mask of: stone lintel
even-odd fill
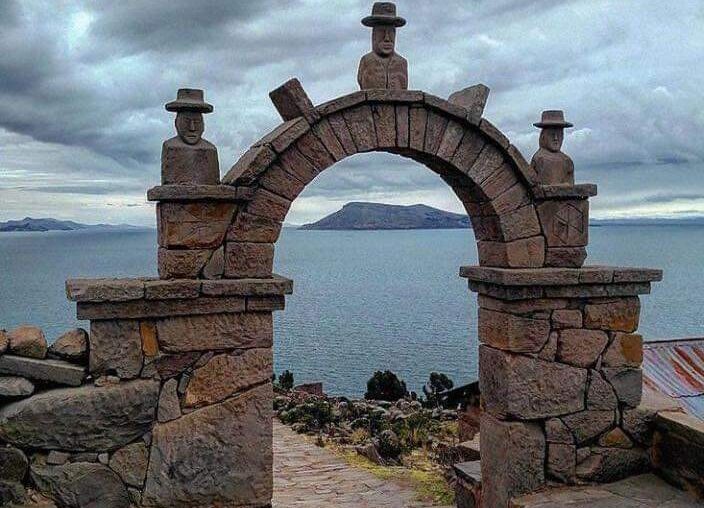
[[[228,185],[161,185],[149,189],[147,193],[147,197],[149,201],[167,201],[180,202],[203,201],[222,201],[231,202],[250,201],[256,189],[248,187],[235,187]]]
[[[580,268],[548,268],[526,269],[513,269],[477,266],[462,266],[460,270],[460,276],[470,281],[502,286],[563,286],[592,284],[650,283],[662,280],[662,270],[657,269],[601,266],[587,266]]]
[[[587,184],[565,185],[538,185],[533,188],[533,194],[538,199],[586,199],[597,195],[597,188],[596,184],[585,183]]]
[[[69,300],[80,303],[111,303],[146,300],[154,301],[196,299],[200,297],[237,296],[273,296],[291,294],[293,289],[292,280],[274,274],[271,278],[253,279],[213,280],[181,279],[163,280],[144,278],[128,279],[69,279],[66,283],[67,296]]]

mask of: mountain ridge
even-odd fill
[[[71,231],[91,229],[132,229],[137,227],[125,224],[116,225],[104,224],[97,224],[93,225],[80,223],[68,220],[61,220],[50,218],[36,218],[26,217],[23,219],[0,222],[0,232],[36,232],[59,231]]]

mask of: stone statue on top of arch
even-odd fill
[[[395,50],[396,28],[406,25],[406,19],[396,16],[396,5],[390,2],[376,2],[373,6],[371,15],[364,18],[362,24],[372,28],[372,47],[373,51],[363,56],[360,62],[358,72],[358,82],[361,89],[408,89],[408,67],[406,59],[397,54]]]
[[[539,141],[539,149],[532,158],[531,164],[538,176],[539,183],[545,185],[574,185],[574,165],[572,159],[561,151],[565,128],[573,127],[573,124],[565,121],[563,111],[559,110],[542,111],[541,121],[533,124],[541,130]]]

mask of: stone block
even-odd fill
[[[263,188],[259,188],[255,193],[252,199],[246,209],[248,213],[259,216],[269,218],[270,220],[282,222],[285,218],[291,205],[291,201],[282,196],[273,193]]]
[[[162,202],[157,204],[158,232],[158,241],[160,247],[172,249],[210,249],[218,247],[222,242],[233,217],[236,207],[235,203],[219,202],[205,202],[183,203]]]
[[[614,410],[618,408],[618,400],[611,384],[606,381],[599,372],[595,370],[590,370],[590,382],[587,397],[587,409],[594,410]]]
[[[181,415],[181,409],[179,397],[177,391],[178,381],[175,379],[170,379],[163,384],[160,394],[157,413],[157,421],[160,423],[164,423],[179,418]]]
[[[616,427],[607,433],[601,436],[598,442],[600,447],[611,448],[621,448],[628,449],[633,447],[633,443],[624,432],[621,428]]]
[[[643,360],[643,339],[641,335],[633,334],[615,333],[612,341],[603,356],[603,365],[609,367],[640,367]]]
[[[489,200],[493,200],[505,192],[519,183],[516,177],[515,172],[508,162],[504,162],[500,167],[485,179],[481,185],[481,190]],[[537,224],[537,214],[535,217],[535,221]],[[511,209],[506,212],[515,210],[515,208]]]
[[[201,356],[201,352],[186,352],[188,353],[174,354],[164,354],[155,359],[153,363],[161,379],[167,379],[181,374],[193,365]]]
[[[563,309],[553,311],[551,319],[552,325],[555,329],[565,329],[569,328],[576,329],[582,328],[583,322],[581,310]]]
[[[275,243],[278,239],[282,226],[282,222],[265,217],[250,214],[240,211],[237,215],[233,224],[228,230],[226,240],[231,241],[264,243]]]
[[[550,333],[548,341],[538,354],[537,357],[542,360],[552,362],[556,361],[559,336],[557,332]]]
[[[122,378],[134,378],[139,376],[143,361],[142,341],[139,322],[134,320],[103,320],[91,322],[89,365],[90,373],[96,377],[100,375],[113,373]]]
[[[491,208],[491,213],[497,215],[501,215],[525,206],[531,202],[531,199],[525,186],[523,183],[517,183],[506,190],[494,198],[492,200],[490,204]]]
[[[316,109],[321,115],[326,117],[339,111],[350,108],[365,101],[367,97],[365,91],[357,91],[341,97],[331,100],[316,107]]]
[[[402,148],[409,147],[410,139],[410,108],[406,105],[396,105],[395,109],[396,113],[397,141],[397,147]]]
[[[274,252],[274,244],[259,243],[227,242],[225,252],[225,268],[224,275],[228,278],[267,278],[271,277],[273,268]]]
[[[578,268],[582,266],[587,256],[587,252],[585,247],[554,247],[546,249],[545,266],[552,267],[559,267]]]
[[[585,322],[584,326],[587,328],[594,328],[631,333],[637,329],[640,315],[640,300],[636,297],[631,298],[624,298],[617,300],[604,303],[585,305]]]
[[[409,110],[409,147],[414,150],[423,152],[427,120],[427,110],[421,107],[415,107],[411,106]]]
[[[558,343],[557,354],[557,360],[567,364],[585,368],[595,366],[596,362],[608,343],[608,337],[605,332],[593,330],[577,329],[567,329],[561,331]]]
[[[452,164],[460,171],[465,174],[468,174],[470,169],[479,156],[485,145],[484,137],[479,134],[478,131],[467,129],[456,151],[452,158]],[[480,183],[475,181],[474,183]]]
[[[465,132],[464,126],[456,121],[450,120],[445,129],[441,140],[436,152],[437,156],[446,162],[451,162],[454,155],[461,142]]]
[[[144,297],[148,300],[161,300],[182,299],[197,298],[200,293],[201,282],[198,280],[155,280],[145,282]]]
[[[675,412],[666,411],[658,414],[656,431],[654,435],[652,453],[653,465],[657,468],[658,472],[670,482],[692,493],[700,498],[704,497],[704,423],[699,419],[691,415]]]
[[[156,425],[153,432],[152,448],[143,498],[143,505],[150,507],[192,506],[264,506],[270,503],[272,494],[272,411],[271,402],[273,395],[271,384],[266,384],[224,402],[197,410],[171,422]]]
[[[434,112],[429,112],[427,118],[424,142],[424,152],[428,154],[436,154],[443,139],[444,133],[448,123],[448,118]]]
[[[606,379],[612,386],[620,403],[632,408],[636,407],[640,404],[642,396],[642,387],[643,381],[641,369],[625,368],[603,368],[602,371]]]
[[[327,119],[322,119],[321,121],[314,125],[313,130],[317,138],[321,141],[328,152],[332,156],[335,161],[339,161],[345,158],[348,154],[333,130],[331,125]],[[393,107],[390,107],[392,117],[394,114]],[[395,126],[394,128],[393,136],[395,140]]]
[[[574,435],[576,444],[581,445],[595,438],[613,426],[615,413],[613,410],[607,411],[586,410],[560,417],[561,419]]]
[[[283,277],[275,276],[268,279],[229,279],[217,281],[204,281],[202,285],[202,291],[204,295],[213,296],[275,296],[287,294],[291,294],[293,290],[293,281]]]
[[[635,475],[647,472],[650,468],[648,453],[641,449],[626,449],[593,447],[588,458],[577,466],[577,475],[580,479],[593,482],[606,483],[612,482]]]
[[[588,242],[589,216],[589,200],[551,200],[540,203],[537,207],[538,214],[544,229],[548,247],[579,247],[586,246]]]
[[[545,240],[542,236],[535,236],[535,237],[508,242],[478,241],[478,249],[479,261],[481,265],[486,266],[518,268],[538,268],[543,266],[545,259],[545,248],[544,244]]]
[[[68,279],[66,282],[66,292],[69,300],[79,302],[128,301],[140,299],[144,297],[144,279]]]
[[[209,260],[204,267],[202,271],[202,276],[206,279],[221,279],[224,273],[224,266],[225,262],[224,257],[224,245],[222,245],[213,252]]]
[[[505,149],[508,149],[510,145],[509,139],[495,126],[491,122],[484,118],[479,123],[479,130],[483,133],[488,137],[496,144],[500,146]]]
[[[311,124],[317,122],[320,118],[320,114],[314,107],[310,99],[298,79],[293,78],[274,90],[270,92],[269,96],[280,115],[286,121],[302,116]]]
[[[246,298],[246,312],[252,312],[277,311],[285,309],[285,298],[282,296],[254,296]]]
[[[71,364],[64,361],[47,359],[43,360],[31,358],[15,356],[7,354],[0,356],[0,374],[23,377],[41,382],[72,386],[79,386],[85,377],[85,370],[83,367]]]
[[[142,321],[139,323],[141,340],[143,355],[147,358],[152,358],[158,355],[159,352],[157,336],[156,327],[153,321]]]
[[[56,501],[60,506],[83,507],[130,508],[130,498],[126,488],[117,474],[105,465],[80,462],[82,463],[72,463],[56,466],[44,466],[37,464],[33,464],[30,471],[31,481],[38,491]]]
[[[148,461],[148,449],[144,442],[137,442],[119,449],[110,457],[109,466],[113,471],[117,473],[125,484],[141,489],[144,483]]]
[[[261,186],[275,194],[282,196],[291,201],[295,199],[305,187],[305,183],[300,181],[296,177],[285,171],[281,165],[274,163],[265,173],[261,178],[259,182]]]
[[[497,311],[529,316],[536,312],[541,313],[549,312],[558,309],[562,309],[566,308],[568,304],[568,300],[564,299],[543,299],[539,298],[527,300],[509,301],[500,300],[481,294],[478,297],[479,307]]]
[[[530,237],[534,238],[542,232],[533,205],[529,205],[512,211],[499,216],[500,236],[503,241],[509,242]]]
[[[523,317],[503,312],[479,308],[479,340],[492,347],[503,350],[517,352],[539,352],[547,342],[550,331],[549,321],[542,319],[535,319]]]
[[[574,444],[574,436],[568,427],[558,418],[550,418],[545,423],[545,431],[546,439],[547,443]]]
[[[184,404],[189,407],[200,407],[222,401],[240,392],[271,379],[273,372],[273,362],[271,349],[251,349],[228,354],[216,355],[203,366],[194,370],[185,393]]]
[[[281,154],[279,158],[278,163],[286,172],[294,176],[303,183],[306,184],[313,180],[318,174],[320,170],[300,151],[295,144]]]
[[[216,314],[209,315],[176,317],[167,319],[157,320],[158,337],[161,351],[176,353],[194,351],[205,351],[221,349],[235,349],[271,347],[273,335],[272,318],[271,313],[258,313]]]
[[[394,105],[384,104],[375,104],[370,107],[373,115],[377,139],[379,148],[396,148],[396,114]]]
[[[0,408],[0,439],[22,448],[36,448],[74,452],[94,452],[99,453],[120,448],[137,439],[150,430],[153,423],[158,395],[159,383],[151,380],[137,380],[116,384],[110,384],[100,387],[90,385],[77,388],[63,388],[44,392]]]
[[[576,478],[576,446],[568,444],[549,443],[547,446],[547,454],[546,471],[548,476],[561,482],[571,484],[575,482]]]
[[[318,137],[311,132],[304,135],[297,141],[295,146],[301,153],[314,167],[318,173],[335,163],[335,160]],[[308,181],[303,182],[308,183]]]
[[[482,84],[478,84],[465,88],[450,95],[448,101],[459,106],[467,110],[467,120],[471,123],[475,125],[479,124],[489,95],[490,89],[486,86]]]
[[[180,138],[176,137],[164,142],[161,155],[161,181],[162,185],[183,184],[198,184],[207,185],[218,184],[220,180],[219,165],[217,149],[214,145],[204,140],[195,145],[186,144]]]
[[[636,408],[623,410],[622,415],[622,427],[633,440],[641,445],[648,446],[652,445],[652,439],[656,412],[654,409],[641,405]]]
[[[42,359],[46,357],[48,348],[45,336],[41,329],[35,326],[24,325],[14,329],[6,334],[9,344],[8,349],[10,353],[25,357]]]
[[[82,362],[87,358],[88,346],[88,334],[84,329],[78,328],[64,333],[49,347],[48,353],[50,357],[62,359],[71,362]]]
[[[366,152],[374,150],[378,147],[374,121],[370,106],[366,105],[362,105],[351,109],[345,110],[343,114],[346,124],[349,129],[358,152]]]
[[[21,483],[10,481],[0,480],[0,505],[5,506],[27,506],[23,503],[27,502],[27,497],[25,489]]]
[[[253,193],[253,189],[246,187],[240,187],[222,184],[214,185],[182,184],[177,185],[161,185],[150,188],[147,192],[147,197],[148,201],[165,201],[180,202],[203,201],[225,201],[229,202],[248,201],[251,197]]]
[[[159,276],[163,279],[197,278],[203,268],[207,262],[211,255],[212,250],[175,250],[160,248],[158,250],[158,262]]]
[[[298,139],[304,134],[310,130],[310,124],[303,118],[299,117],[285,122],[277,127],[258,142],[255,146],[268,145],[277,153],[282,153]]]
[[[455,500],[457,508],[480,508],[481,504],[481,492],[482,488],[481,475],[481,464],[479,460],[474,460],[469,462],[464,462],[453,465],[453,470],[457,479],[455,486]]]
[[[0,448],[0,480],[5,481],[18,482],[22,482],[25,477],[29,464],[26,456],[22,451],[16,448],[8,446],[4,446]]]
[[[481,418],[481,450],[488,450],[492,452],[483,454],[481,462],[481,473],[483,478],[491,478],[483,484],[482,498],[483,506],[492,507],[506,507],[512,497],[537,490],[545,484],[545,468],[546,446],[544,436],[540,426],[534,423],[510,422],[500,421],[485,412]]]
[[[333,132],[347,155],[354,155],[357,150],[351,133],[342,114],[338,113],[339,114],[333,114],[326,118]]]
[[[103,303],[79,303],[77,315],[79,320],[101,320],[124,319],[155,318],[159,317],[243,312],[245,308],[245,299],[241,297],[200,297],[195,299],[177,300],[140,300],[131,302]]]
[[[562,415],[584,409],[584,403],[587,380],[587,371],[569,366],[503,352],[480,344],[479,352],[480,387],[486,411],[502,418],[533,419]]]
[[[7,398],[11,398],[26,397],[34,393],[35,387],[33,383],[24,377],[10,376],[2,376],[0,379],[0,400],[3,400]],[[2,370],[2,364],[0,364],[0,373]]]

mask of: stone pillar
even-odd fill
[[[483,410],[480,435],[482,456],[483,500],[486,507],[506,507],[512,497],[539,489],[547,483],[608,482],[641,472],[649,466],[648,454],[624,421],[624,414],[640,404],[642,389],[642,337],[636,334],[640,312],[639,294],[649,294],[651,282],[662,279],[660,270],[603,267],[528,269],[508,269],[481,267],[463,267],[460,274],[469,280],[470,289],[479,293],[479,371]]]
[[[284,295],[292,291],[292,281],[277,276],[268,279],[248,280],[184,280],[115,279],[71,280],[67,282],[67,296],[78,303],[78,318],[91,321],[89,375],[108,383],[132,383],[141,378],[158,385],[158,402],[148,409],[152,423],[146,422],[148,433],[119,450],[106,449],[106,460],[128,486],[134,505],[147,507],[228,506],[270,507],[272,492],[272,311],[284,309]]]

